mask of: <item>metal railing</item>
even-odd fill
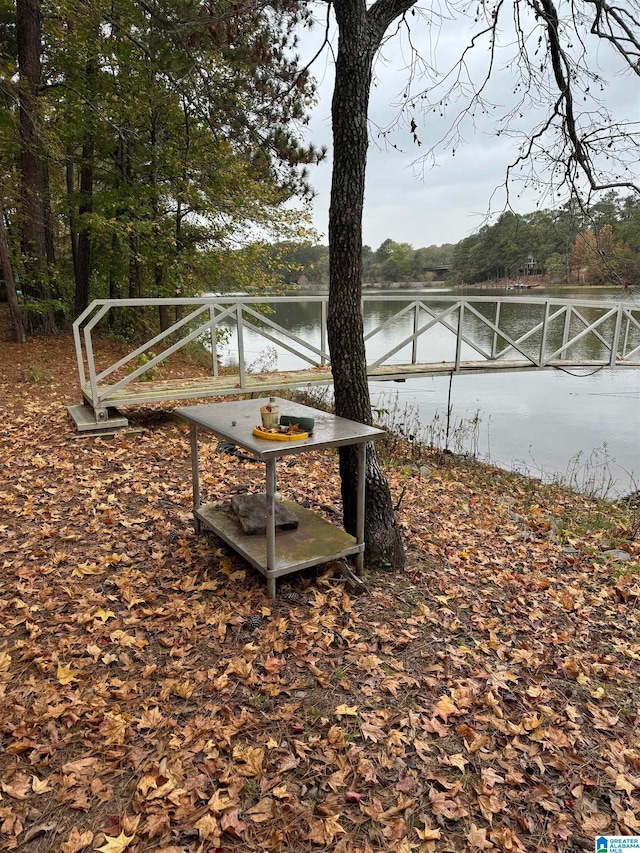
[[[408,345],[412,346],[411,363],[416,365],[419,339],[435,327],[441,326],[456,336],[454,371],[462,369],[462,345],[466,345],[488,363],[520,356],[529,366],[541,369],[558,366],[557,360],[568,359],[572,349],[590,336],[599,344],[599,352],[589,359],[582,352],[573,361],[590,367],[595,363],[608,367],[620,365],[640,367],[640,306],[583,301],[513,297],[474,297],[455,300],[450,297],[430,297],[413,301],[365,335],[368,342],[403,315],[412,315],[413,331],[371,363],[371,368],[379,367]],[[522,306],[539,309],[543,316],[518,336],[510,331],[508,324],[502,325],[505,306]],[[483,313],[479,308],[493,306],[492,316]],[[524,345],[537,339],[536,346]],[[421,323],[421,316],[426,315],[428,321]],[[597,315],[588,318],[584,315],[588,312]],[[393,296],[376,298],[396,300]]]
[[[409,295],[363,295],[362,305],[366,321],[370,304],[388,303],[387,317],[369,324],[365,336],[367,351],[377,351],[368,360],[368,372],[377,378],[398,377],[398,362],[391,371],[394,357],[411,350],[400,362],[414,375],[439,372],[562,367],[567,362],[573,366],[640,367],[640,305],[546,298],[487,296],[457,298],[453,295],[439,296],[422,291]],[[226,387],[221,383],[210,393],[240,393],[251,388],[245,353],[246,336],[251,333],[285,350],[312,367],[327,367],[326,381],[330,381],[330,356],[327,343],[327,295],[262,297],[203,296],[199,298],[96,300],[72,324],[80,381],[84,397],[93,406],[97,418],[106,417],[107,408],[128,399],[122,393],[135,382],[192,341],[204,341],[210,352],[212,377],[221,378],[217,344],[219,331],[231,332],[237,366],[237,380]],[[97,369],[95,330],[110,312],[145,310],[162,307],[174,309],[178,315],[169,328],[150,337],[113,362]],[[315,345],[276,321],[269,312],[288,304],[311,307],[320,334]],[[436,334],[447,334],[454,348],[450,359],[420,359],[420,352]],[[380,351],[390,327],[402,330],[391,346]],[[278,376],[274,376],[275,385],[304,384],[304,376],[277,384]],[[164,399],[173,399],[169,382]]]

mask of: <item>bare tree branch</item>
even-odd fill
[[[544,188],[548,194],[591,195],[606,189],[630,190],[640,194],[638,167],[640,144],[640,123],[612,117],[605,98],[607,81],[593,60],[599,42],[612,46],[612,56],[622,56],[627,72],[640,76],[640,4],[635,0],[615,5],[606,0],[575,0],[562,18],[555,0],[497,0],[479,6],[473,22],[478,28],[453,64],[439,73],[434,62],[427,63],[412,39],[408,40],[412,54],[407,82],[396,118],[378,132],[389,144],[389,135],[404,123],[419,145],[414,116],[417,107],[427,116],[431,110],[445,117],[452,106],[459,105],[442,137],[415,163],[426,169],[440,149],[456,149],[466,141],[466,133],[475,132],[477,115],[495,113],[495,135],[520,140],[520,149],[514,161],[507,166],[504,187],[508,207],[511,184],[515,181]],[[497,104],[491,94],[493,81],[506,70],[513,76],[512,103]],[[450,17],[469,15],[466,6],[454,2],[447,7]],[[483,69],[478,73],[476,56],[483,62]],[[505,16],[512,9],[511,27]]]

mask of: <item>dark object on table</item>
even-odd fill
[[[244,532],[248,535],[264,535],[266,531],[266,495],[263,493],[250,495],[234,495],[231,500],[231,508],[237,516]],[[297,529],[299,523],[297,517],[281,503],[276,501],[274,505],[276,531]]]
[[[286,426],[297,425],[301,431],[309,433],[313,432],[315,422],[314,418],[294,415],[288,415],[284,414],[280,416],[280,426]]]

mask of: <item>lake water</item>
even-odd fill
[[[567,372],[554,370],[520,373],[454,375],[451,384],[451,417],[448,443],[445,436],[450,377],[411,378],[404,383],[370,382],[372,402],[378,417],[412,437],[460,452],[471,452],[504,468],[515,469],[549,480],[563,477],[575,487],[590,490],[595,487],[613,497],[640,488],[640,369],[618,369],[593,372],[584,369]],[[320,346],[319,305],[302,302],[277,306],[270,318],[305,340]],[[258,334],[245,336],[245,358],[257,370],[264,366],[283,370],[303,367],[307,364],[285,350],[276,348]],[[640,306],[640,292],[623,292],[618,289],[576,290],[523,290],[523,296],[615,302],[621,300]],[[419,347],[418,361],[453,360],[453,336],[438,327]],[[394,321],[368,345],[368,356],[383,354],[412,332],[412,319],[407,316]],[[398,312],[397,302],[372,299],[365,304],[365,334]],[[531,327],[531,310],[517,305],[509,319],[512,334]],[[429,294],[462,296],[515,295],[504,291],[452,290],[431,287]],[[583,340],[583,356],[595,358],[597,343],[592,336]],[[410,349],[404,348],[391,359],[397,363],[410,362]],[[392,291],[393,296],[411,295],[412,291]],[[534,352],[538,341],[532,338],[529,344]],[[469,355],[463,346],[462,359]]]

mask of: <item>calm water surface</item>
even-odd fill
[[[454,376],[451,385],[451,418],[449,448],[473,453],[509,469],[514,468],[547,479],[574,477],[573,485],[587,490],[596,485],[606,490],[611,476],[614,481],[608,495],[627,493],[640,487],[640,369],[619,369],[593,372],[582,370]],[[373,404],[380,417],[419,440],[423,439],[443,447],[450,377],[431,377],[408,380],[404,383],[370,382]],[[320,346],[320,305],[301,302],[296,305],[278,305],[271,319],[308,341]],[[245,358],[259,370],[262,364],[284,370],[305,366],[305,362],[283,349],[276,348],[258,334],[245,338]],[[523,296],[615,302],[622,300],[640,306],[640,292],[625,293],[617,289],[577,290],[523,290]],[[419,346],[418,361],[454,360],[454,336],[439,327]],[[383,355],[412,331],[412,318],[406,317],[396,320],[367,344],[368,357]],[[374,300],[367,303],[365,314],[365,334],[398,312],[398,303]],[[515,305],[509,314],[503,313],[501,320],[514,336],[528,329],[539,314]],[[493,291],[431,289],[433,295],[492,295]],[[596,358],[598,342],[591,336],[583,340],[582,356]],[[399,363],[410,361],[410,347],[405,347],[389,360]],[[534,353],[540,342],[533,337],[527,344]],[[471,357],[472,351],[463,347],[462,358]],[[555,335],[561,340],[561,320]],[[500,290],[495,295],[517,295]],[[478,333],[484,332],[478,320]],[[547,342],[554,347],[553,336]]]

